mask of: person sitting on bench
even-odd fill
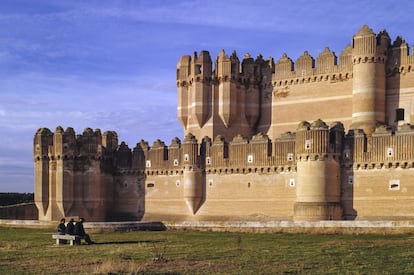
[[[68,223],[67,222],[66,229],[66,234],[71,235],[75,235],[75,229],[74,220],[72,217]]]
[[[90,238],[88,234],[86,234],[86,233],[83,226],[84,219],[82,218],[80,218],[78,222],[75,225],[75,235],[77,235],[82,239],[84,239],[87,243],[88,244],[92,244],[94,243]]]
[[[59,223],[57,229],[59,235],[65,235],[66,233],[66,229],[65,220],[66,219],[62,218]],[[61,244],[65,244],[68,242],[65,240],[59,240],[59,243]]]

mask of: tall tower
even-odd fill
[[[270,101],[264,108],[263,101],[264,91],[271,92],[271,76],[274,63],[272,59],[264,61],[261,55],[255,60],[246,54],[241,62],[234,51],[229,57],[222,49],[215,61],[213,70],[210,54],[206,51],[202,51],[198,56],[196,52],[192,56],[186,55],[181,57],[177,65],[177,81],[178,99],[177,116],[184,129],[184,135],[192,134],[199,140],[206,136],[214,138],[220,134],[228,140],[239,134],[248,137],[254,136],[258,130],[266,132],[270,126]]]
[[[297,172],[296,201],[294,209],[294,220],[340,220],[342,215],[342,209],[340,203],[340,159],[342,140],[344,129],[342,123],[336,123],[331,126],[331,130],[322,120],[316,120],[311,124],[305,121],[299,124],[296,135],[296,144]]]
[[[59,125],[53,134],[48,128],[42,128],[37,131],[34,137],[35,185],[35,202],[39,212],[39,220],[59,220],[63,217],[74,216],[82,216],[91,221],[101,221],[105,220],[109,204],[113,202],[109,192],[113,179],[112,173],[113,159],[113,153],[117,146],[117,136],[115,132],[106,132],[103,139],[99,129],[94,130],[87,128],[82,135],[75,136],[73,128],[67,128],[65,132]]]
[[[201,51],[199,56],[194,52],[192,59],[189,55],[181,57],[177,65],[177,77],[178,99],[177,115],[181,123],[185,130],[192,128],[202,128],[207,121],[211,114],[211,107],[212,87],[211,83],[212,67],[212,61],[210,55],[207,51]]]
[[[45,128],[40,128],[36,133],[34,137],[34,171],[35,185],[34,189],[35,198],[34,196],[35,203],[39,211],[39,219],[44,221],[49,205],[49,160],[48,153],[49,147],[51,147],[53,143],[53,133],[49,129]]]
[[[384,31],[379,33],[377,37],[373,31],[368,26],[364,25],[353,37],[353,47],[352,51],[353,61],[353,75],[352,108],[352,120],[351,129],[363,129],[365,133],[370,134],[374,131],[375,127],[381,124],[385,123],[386,105],[386,74],[385,76],[386,52],[390,40],[388,34]]]

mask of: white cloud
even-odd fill
[[[33,185],[32,166],[32,147],[33,135],[39,127],[47,127],[54,131],[56,126],[73,127],[78,134],[87,127],[118,131],[119,140],[125,140],[132,149],[142,137],[151,144],[157,137],[169,144],[174,135],[182,138],[183,132],[176,118],[175,66],[180,56],[204,49],[211,51],[213,60],[222,47],[229,53],[235,48],[240,56],[249,51],[254,56],[258,53],[274,56],[276,60],[285,52],[294,60],[306,50],[315,58],[327,45],[338,54],[351,40],[353,34],[364,24],[368,24],[376,33],[384,27],[394,39],[400,33],[411,46],[414,42],[414,32],[410,29],[414,22],[412,14],[414,2],[406,0],[398,1],[385,0],[378,2],[369,0],[347,1],[322,1],[304,0],[292,1],[254,0],[206,1],[202,0],[152,1],[48,1],[37,4],[14,7],[13,0],[8,4],[10,13],[0,13],[0,130],[3,136],[0,151],[0,186],[17,191],[30,191]]]

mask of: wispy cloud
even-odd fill
[[[209,50],[213,58],[223,47],[228,53],[235,49],[241,57],[247,51],[253,56],[260,53],[277,59],[285,52],[294,60],[306,50],[315,57],[327,46],[338,53],[351,42],[352,36],[363,24],[367,24],[377,32],[385,27],[393,38],[401,34],[411,46],[414,41],[413,20],[414,1],[405,0],[397,1],[385,0],[380,2],[368,0],[350,1],[327,1],[305,0],[292,1],[254,0],[206,1],[202,0],[152,1],[127,1],[74,0],[70,1],[8,1],[0,3],[0,102],[0,132],[2,138],[0,152],[0,191],[31,191],[33,187],[32,150],[33,135],[39,127],[48,127],[53,131],[58,126],[73,127],[78,134],[86,127],[117,131],[120,139],[126,141],[132,149],[141,138],[151,142],[159,137],[168,144],[174,136],[182,137],[182,130],[176,118],[175,66],[180,56],[194,51]]]

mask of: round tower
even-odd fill
[[[317,120],[311,124],[307,122],[301,122],[298,127],[296,135],[296,144],[297,172],[296,199],[294,210],[294,219],[314,221],[319,220],[341,220],[342,212],[340,204],[340,165],[339,161],[340,151],[336,153],[336,149],[341,140],[336,140],[341,135],[337,135],[338,127],[334,127],[331,135],[327,125],[322,120]]]
[[[386,59],[386,53],[389,43],[389,38],[385,31],[380,33],[377,38],[375,34],[368,26],[364,25],[353,37],[353,47],[352,51],[353,65],[352,119],[351,129],[363,129],[365,133],[370,134],[374,131],[377,125],[385,123],[386,105],[385,101],[386,87],[385,69]]]
[[[198,159],[198,144],[196,138],[192,134],[188,134],[185,138],[182,147],[183,158],[184,165],[183,182],[184,180],[183,195],[184,199],[192,215],[196,213],[200,207],[204,199],[205,186],[204,180],[203,173],[199,166]]]

